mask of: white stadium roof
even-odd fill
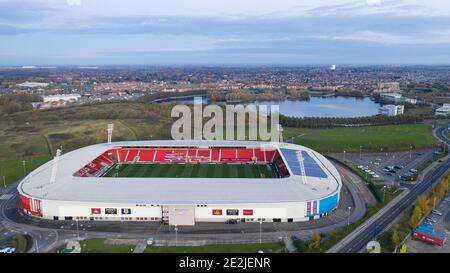
[[[302,146],[284,143],[278,143],[243,141],[180,141],[166,140],[164,141],[138,141],[116,142],[109,144],[98,144],[86,147],[61,155],[59,160],[55,183],[51,183],[50,179],[53,165],[51,161],[43,165],[28,175],[19,186],[19,191],[31,197],[40,199],[53,200],[90,202],[152,204],[217,204],[240,203],[270,203],[307,201],[320,199],[334,194],[340,190],[341,186],[340,176],[335,168],[325,157],[310,149]],[[289,167],[291,176],[284,178],[263,178],[259,179],[251,178],[247,179],[237,178],[148,178],[104,177],[77,177],[72,175],[103,152],[115,147],[131,147],[143,147],[147,146],[176,147],[200,147],[205,146],[228,147],[265,147],[269,148],[301,150],[305,160],[306,178],[306,184],[303,183],[303,179],[289,158],[283,158]],[[309,177],[307,166],[312,162],[312,173]],[[315,171],[322,172],[326,175],[313,175]]]

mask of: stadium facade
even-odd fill
[[[244,141],[134,141],[92,145],[62,155],[31,172],[18,186],[23,212],[33,216],[52,220],[115,221],[159,221],[173,225],[193,225],[197,222],[221,222],[232,220],[251,222],[286,222],[305,221],[323,217],[338,206],[340,190],[342,185],[340,175],[332,164],[324,157],[311,149],[293,144]],[[256,172],[258,168],[274,172],[274,176]],[[125,176],[125,165],[128,169]]]

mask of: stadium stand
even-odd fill
[[[289,172],[281,156],[277,150],[262,150],[258,148],[247,148],[243,147],[235,148],[224,147],[204,148],[178,148],[174,149],[170,148],[162,148],[146,147],[140,148],[122,147],[108,150],[96,158],[74,174],[76,176],[100,176],[116,163],[148,163],[152,162],[159,163],[210,162],[216,163],[223,162],[229,163],[238,162],[250,162],[273,163],[281,177],[289,176]],[[309,169],[317,172],[315,165]]]

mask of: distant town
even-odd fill
[[[286,98],[282,94],[290,94],[294,91],[313,96],[351,96],[356,97],[371,96],[384,103],[379,110],[380,114],[391,116],[405,113],[404,105],[428,105],[432,114],[444,116],[450,114],[450,71],[447,67],[433,66],[408,66],[404,67],[384,66],[376,66],[360,67],[331,65],[315,67],[156,67],[40,67],[31,66],[0,68],[0,96],[29,96],[18,100],[27,102],[26,106],[14,105],[13,100],[3,100],[3,111],[10,113],[21,110],[31,105],[32,109],[45,109],[90,103],[126,100],[136,100],[144,96],[153,95],[159,99],[163,93],[166,97],[209,92],[223,92],[232,93],[229,97],[236,101],[243,100],[242,94],[246,91],[255,91],[259,94],[254,100],[277,100]],[[295,96],[297,100],[306,96]],[[280,95],[279,91],[285,91]]]

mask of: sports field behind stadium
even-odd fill
[[[158,177],[197,178],[274,178],[278,177],[275,169],[272,165],[266,164],[194,164],[172,163],[166,163],[162,164],[120,164],[116,165],[103,175],[106,177]]]

